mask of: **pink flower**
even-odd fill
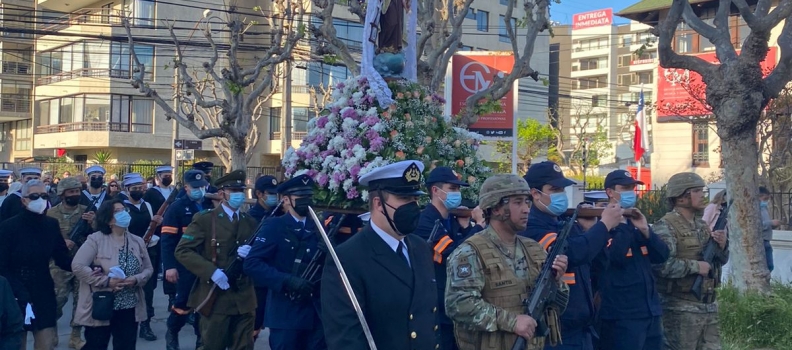
[[[419,98],[421,94],[420,95],[420,91],[415,91],[414,90],[413,95],[415,98]]]
[[[357,180],[358,176],[359,173],[361,169],[360,165],[355,165],[351,167],[349,171],[350,172],[350,176],[353,180]]]
[[[359,197],[359,193],[358,193],[356,188],[355,187],[351,187],[347,192],[346,194],[346,198],[349,199],[355,199]]]
[[[317,180],[318,185],[321,187],[325,187],[329,181],[329,176],[328,178],[327,174],[322,173],[324,174],[320,174]]]
[[[326,116],[323,116],[318,119],[316,124],[318,128],[325,128],[329,120],[328,119]]]
[[[395,154],[395,156],[396,158],[401,160],[405,159],[405,153],[402,151],[397,151]]]
[[[425,148],[422,146],[421,146],[417,148],[416,152],[418,155],[422,155],[423,152]]]

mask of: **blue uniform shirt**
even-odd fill
[[[180,274],[187,270],[175,259],[175,250],[186,228],[192,221],[193,215],[201,211],[202,209],[199,203],[191,200],[185,196],[172,203],[167,209],[163,215],[163,219],[161,233],[161,247],[163,268],[166,270],[175,268],[178,269]]]
[[[264,324],[268,327],[278,329],[295,329],[310,330],[321,326],[319,318],[319,294],[317,288],[311,300],[292,301],[284,291],[284,283],[292,276],[299,277],[317,252],[318,236],[318,231],[312,220],[307,219],[304,224],[298,222],[292,215],[288,214],[266,220],[260,227],[250,252],[244,261],[244,273],[251,278],[256,286],[269,288],[266,305]],[[313,280],[318,280],[322,272],[321,267]],[[294,264],[298,257],[302,263]]]
[[[611,231],[611,238],[606,249],[609,262],[607,269],[603,273],[600,283],[601,295],[600,318],[607,320],[617,320],[647,318],[661,316],[662,310],[660,301],[652,271],[652,264],[662,264],[669,258],[669,247],[650,229],[650,239],[645,238],[630,222],[619,225]]]

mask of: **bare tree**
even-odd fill
[[[769,276],[760,233],[760,217],[756,185],[758,178],[759,159],[756,131],[764,109],[772,99],[776,98],[792,77],[792,0],[782,0],[771,12],[772,0],[759,0],[753,10],[745,0],[720,0],[712,26],[698,17],[689,0],[673,0],[667,15],[654,29],[654,33],[658,38],[658,51],[661,67],[685,69],[698,73],[706,84],[706,102],[712,108],[722,146],[727,192],[735,194],[729,216],[729,223],[731,262],[735,268],[734,283],[740,291],[753,290],[765,293],[770,291]],[[683,21],[691,28],[715,45],[717,57],[721,64],[714,64],[695,56],[681,55],[675,52],[672,44],[677,26]],[[779,63],[768,76],[763,78],[761,62],[766,58],[771,30],[779,25],[785,21],[778,43],[781,54]],[[735,49],[729,26],[729,19],[732,3],[737,8],[751,31],[742,44],[740,55]]]
[[[462,26],[473,0],[410,0],[418,2],[418,24],[421,35],[417,44],[419,82],[433,91],[439,92],[444,81],[448,64],[451,58],[462,45]],[[469,97],[459,117],[459,124],[468,127],[477,121],[482,100],[489,101],[498,101],[508,93],[517,79],[529,77],[539,81],[539,73],[530,67],[530,60],[533,55],[536,38],[544,31],[550,28],[548,0],[527,0],[521,3],[525,15],[517,21],[505,20],[505,25],[515,58],[511,73],[501,78],[496,77],[489,87]],[[338,63],[344,65],[356,76],[359,72],[359,66],[348,45],[338,38],[333,22],[333,13],[335,6],[335,0],[313,0],[313,4],[321,10],[316,15],[321,22],[318,26],[311,26],[311,31],[318,40],[321,48],[319,55],[327,55],[337,58]],[[359,17],[362,23],[365,19],[365,2],[349,0],[349,11]],[[510,0],[503,18],[513,18],[517,0]],[[520,40],[525,40],[522,50],[519,45]]]
[[[607,119],[604,115],[594,113],[591,105],[580,103],[572,106],[568,109],[559,108],[559,116],[567,112],[570,116],[570,125],[566,126],[562,121],[563,117],[554,121],[555,141],[548,151],[548,158],[569,168],[576,175],[581,174],[584,169],[599,165],[601,159],[611,156],[613,151],[613,147],[609,140],[605,126]],[[564,138],[563,128],[569,128],[569,138]]]
[[[256,124],[266,103],[274,94],[277,83],[278,65],[292,58],[292,53],[299,40],[304,37],[305,26],[301,22],[305,12],[305,5],[299,0],[273,0],[271,13],[263,16],[268,25],[269,42],[265,50],[258,47],[244,49],[240,38],[254,22],[245,23],[231,7],[224,24],[226,29],[219,32],[228,35],[227,43],[219,43],[224,39],[215,37],[216,29],[212,30],[210,22],[203,23],[202,33],[209,46],[210,59],[202,63],[201,68],[189,67],[186,62],[185,49],[174,29],[174,23],[166,23],[175,47],[174,69],[178,71],[178,89],[184,89],[183,103],[189,108],[175,108],[144,80],[146,68],[139,60],[135,52],[134,38],[129,20],[125,19],[122,23],[126,29],[135,72],[130,83],[144,95],[153,99],[164,111],[167,120],[174,119],[200,139],[212,139],[217,153],[227,170],[245,169],[252,156],[260,134]],[[257,51],[254,65],[245,69],[242,64],[244,51],[250,52]]]

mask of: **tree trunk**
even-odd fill
[[[762,109],[749,102],[750,98],[742,98],[752,93],[732,95],[730,99],[724,99],[716,112],[721,140],[722,154],[724,162],[727,197],[732,203],[729,211],[728,224],[730,260],[733,272],[733,281],[738,290],[743,291],[751,290],[766,293],[770,292],[769,275],[761,234],[761,219],[758,201],[758,161],[756,131],[756,127],[736,127],[743,121],[758,120]]]
[[[231,144],[230,151],[229,149],[231,157],[230,161],[231,169],[228,169],[229,172],[235,170],[242,170],[247,172],[247,159],[245,150],[245,146],[244,142],[242,143],[234,142],[231,138],[230,146]]]

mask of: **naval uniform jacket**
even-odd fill
[[[437,348],[437,289],[432,258],[428,244],[418,236],[408,235],[403,238],[409,253],[409,267],[374,230],[371,225],[367,225],[363,230],[336,248],[337,255],[346,273],[379,350],[432,350]],[[328,350],[369,350],[369,345],[333,260],[328,256],[322,279],[321,289],[322,319]]]

